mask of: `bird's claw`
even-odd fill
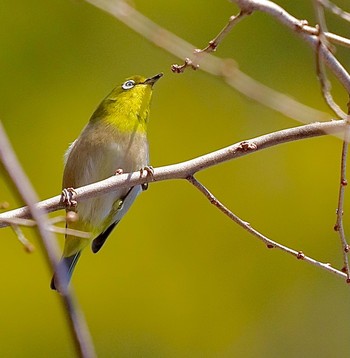
[[[119,175],[123,174],[123,169],[120,168],[115,171],[115,175]]]
[[[146,176],[150,176],[151,178],[151,180],[153,180],[154,170],[155,169],[151,166],[146,166],[140,169],[140,176],[142,176],[144,171],[146,171]],[[144,191],[148,189],[148,183],[142,183],[141,186],[143,190]]]
[[[151,166],[146,166],[142,168],[141,167],[140,172],[141,176],[145,170],[147,173],[147,177],[149,174],[152,178],[154,174],[154,168]]]
[[[65,188],[62,190],[61,197],[61,202],[65,204],[67,208],[74,208],[77,206],[77,202],[76,198],[77,194],[74,188]]]

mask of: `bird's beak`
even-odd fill
[[[163,73],[160,73],[150,78],[147,78],[144,82],[144,84],[147,84],[153,86],[155,83],[156,82],[163,76]]]

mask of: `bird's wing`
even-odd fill
[[[123,199],[119,202],[117,211],[111,214],[108,218],[106,225],[106,229],[93,240],[92,245],[92,249],[93,253],[97,253],[101,248],[110,234],[114,228],[119,222],[127,212],[139,193],[143,190],[140,184],[131,188]]]

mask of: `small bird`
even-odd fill
[[[62,186],[64,190],[69,190],[96,182],[122,172],[134,172],[145,168],[149,170],[149,150],[147,136],[147,127],[149,119],[149,109],[153,86],[164,74],[160,73],[147,79],[138,75],[127,78],[122,84],[113,89],[97,108],[77,139],[70,146],[65,155],[65,163]],[[137,196],[144,188],[140,185],[129,188],[121,188],[106,194],[79,202],[73,207],[67,208],[67,211],[75,211],[79,217],[76,221],[67,223],[68,228],[91,233],[92,243],[92,252],[97,253],[101,248],[112,231],[128,210]],[[63,256],[59,264],[64,266],[68,276],[64,283],[67,285],[82,251],[91,241],[91,239],[81,238],[66,234]],[[60,290],[55,273],[51,282],[51,289]]]

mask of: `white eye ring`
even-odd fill
[[[122,86],[123,89],[126,90],[133,88],[135,85],[135,81],[131,80],[127,80],[129,81],[124,82]]]

